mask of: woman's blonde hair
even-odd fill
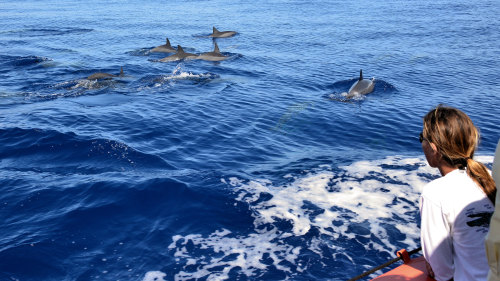
[[[424,124],[422,133],[424,138],[435,145],[438,151],[446,162],[453,167],[460,169],[466,169],[467,173],[483,190],[493,204],[495,204],[496,188],[495,183],[487,168],[481,163],[473,160],[473,156],[479,141],[479,133],[470,118],[463,112],[455,108],[438,105],[436,108],[428,112],[424,118]]]

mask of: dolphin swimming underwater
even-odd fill
[[[188,53],[184,52],[183,48],[179,45],[178,45],[176,53],[170,56],[169,56],[159,60],[162,62],[176,61],[188,58],[193,58],[197,57],[197,55],[192,53]]]
[[[151,52],[158,52],[171,53],[175,53],[176,51],[171,45],[171,44],[168,38],[166,38],[166,44],[158,46],[152,49]]]
[[[214,50],[213,52],[209,52],[203,53],[196,58],[199,59],[209,61],[220,61],[224,60],[228,58],[228,56],[224,56],[220,51],[218,46],[216,42],[214,42]]]
[[[233,31],[220,31],[213,27],[213,33],[208,37],[219,38],[225,38],[234,36],[237,32]]]
[[[95,73],[91,75],[86,78],[88,80],[104,80],[111,79],[114,77],[120,77],[124,76],[123,67],[121,67],[120,73],[119,75],[115,75],[107,73]]]
[[[372,78],[372,80],[364,79],[363,78],[362,70],[360,70],[360,76],[358,80],[354,83],[346,94],[346,98],[350,98],[361,95],[364,95],[372,92],[374,88],[375,83],[374,82],[375,78]]]

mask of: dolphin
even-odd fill
[[[375,78],[372,78],[372,80],[364,79],[363,78],[362,70],[360,70],[360,76],[358,80],[354,83],[346,94],[346,98],[350,98],[361,95],[364,95],[372,92],[374,88],[375,83],[374,82]]]
[[[176,61],[188,58],[193,58],[197,57],[197,55],[192,53],[188,53],[184,52],[183,48],[179,45],[177,47],[177,52],[174,54],[159,60],[162,62]]]
[[[119,75],[115,75],[107,73],[95,73],[87,77],[88,80],[106,80],[111,79],[114,77],[120,77],[124,76],[123,67],[121,67],[120,73]]]
[[[171,53],[175,53],[176,51],[171,45],[171,44],[168,38],[166,38],[166,44],[158,46],[152,49],[151,52],[158,52]]]
[[[228,56],[224,56],[220,51],[218,46],[216,42],[214,42],[215,46],[214,45],[214,50],[213,52],[209,52],[203,53],[196,58],[199,59],[209,61],[220,61],[224,60],[228,58]]]
[[[213,33],[208,37],[219,38],[225,38],[234,36],[237,32],[233,31],[220,31],[213,27]]]

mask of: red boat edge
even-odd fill
[[[426,259],[422,256],[411,259],[407,251],[405,250],[399,250],[398,254],[403,260],[405,263],[388,272],[373,279],[373,281],[435,281],[435,279],[429,277],[426,265]]]

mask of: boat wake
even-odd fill
[[[423,158],[389,157],[381,160],[356,162],[346,166],[333,167],[326,165],[298,174],[289,174],[283,177],[284,184],[276,184],[266,179],[255,179],[249,180],[233,177],[221,179],[235,195],[239,207],[248,208],[253,215],[253,230],[246,234],[234,233],[229,225],[208,235],[197,234],[175,235],[168,249],[183,269],[175,275],[175,280],[189,280],[201,278],[223,280],[241,277],[286,279],[306,271],[313,274],[327,267],[345,272],[346,277],[353,276],[358,272],[371,267],[391,257],[395,251],[401,248],[414,249],[419,244],[418,207],[419,195],[423,186],[438,175],[436,171],[428,166]],[[493,161],[491,157],[484,157],[479,160],[486,163]],[[380,257],[380,261],[362,258],[365,256]]]

